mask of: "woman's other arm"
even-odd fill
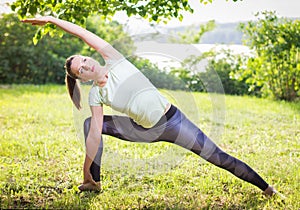
[[[90,173],[90,168],[98,150],[99,145],[101,140],[101,136],[103,123],[103,107],[101,106],[91,106],[92,117],[91,118],[91,123],[89,133],[86,142],[86,155],[83,168],[84,180],[83,184],[84,183],[86,183],[90,182],[94,184],[96,184],[92,177]]]

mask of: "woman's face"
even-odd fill
[[[94,58],[84,56],[80,56],[78,55],[72,60],[71,69],[72,73],[73,73],[80,79],[84,82],[92,80],[96,80],[99,75],[101,75],[101,71],[103,71],[103,69],[100,65],[100,63],[93,59]]]

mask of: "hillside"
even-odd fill
[[[238,29],[239,23],[237,22],[235,23],[216,23],[216,27],[213,31],[205,33],[201,40],[200,44],[242,44],[242,39],[243,33]],[[180,27],[175,27],[169,28],[167,29],[168,33],[184,32],[183,31],[187,28],[184,26]]]
[[[205,33],[202,38],[200,43],[198,44],[234,44],[238,45],[242,44],[243,33],[239,30],[239,24],[242,22],[234,22],[232,23],[216,23],[216,27],[213,31]],[[182,27],[170,27],[166,29],[168,33],[170,33],[183,32],[188,27],[184,26],[180,26]],[[289,19],[293,20],[299,20],[300,18],[299,17],[295,17]],[[194,26],[197,27],[197,25]]]

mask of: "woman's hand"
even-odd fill
[[[41,26],[46,24],[50,22],[55,18],[51,16],[42,16],[44,17],[32,18],[21,20],[21,22],[26,23],[31,23],[33,25],[41,25]]]

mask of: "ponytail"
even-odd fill
[[[79,111],[81,108],[81,104],[80,106],[81,98],[80,88],[76,79],[72,78],[70,75],[66,74],[66,80],[65,78],[67,88],[70,96],[73,103]]]
[[[77,79],[77,76],[71,72],[71,63],[75,56],[70,56],[66,61],[65,66],[66,72],[66,76],[65,80],[68,91],[70,96],[73,103],[79,111],[81,109],[81,105],[80,104],[81,100],[81,96],[80,89],[79,85],[76,79]]]

